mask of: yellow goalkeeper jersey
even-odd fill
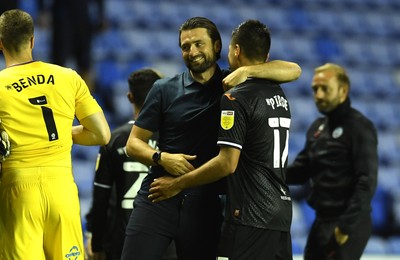
[[[11,155],[2,165],[3,169],[18,167],[61,166],[71,167],[72,129],[73,122],[75,117],[79,120],[102,110],[91,94],[85,82],[74,70],[56,65],[38,61],[33,61],[28,63],[12,66],[0,71],[0,117],[2,121],[0,127],[8,133],[11,143]]]

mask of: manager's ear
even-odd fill
[[[222,45],[220,40],[216,40],[214,44],[214,49],[215,53],[220,53],[222,48]]]

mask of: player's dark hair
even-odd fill
[[[238,44],[248,59],[252,60],[261,61],[265,62],[268,56],[270,50],[271,42],[270,31],[266,25],[257,20],[247,20],[239,25],[238,27],[233,30],[231,40],[232,45]]]
[[[148,93],[156,80],[160,79],[162,77],[157,72],[151,69],[141,69],[131,73],[128,79],[129,89],[130,91],[133,95],[133,101],[138,107],[142,107],[143,104]]]
[[[24,45],[29,43],[34,34],[34,23],[32,18],[30,14],[21,10],[17,9],[12,9],[6,11],[1,14],[0,19],[0,37],[3,45],[5,49],[9,51],[14,53],[19,52]]]
[[[217,53],[216,52],[216,56],[217,60],[220,59],[220,55],[222,47],[222,42],[221,37],[216,25],[210,20],[204,17],[192,17],[185,21],[181,26],[179,30],[179,47],[181,47],[181,35],[182,31],[184,31],[199,28],[203,28],[207,30],[208,34],[211,39],[213,44],[218,41],[220,42],[221,47]]]

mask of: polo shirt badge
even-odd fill
[[[221,113],[221,119],[220,123],[221,127],[225,130],[228,130],[232,128],[234,124],[234,111],[230,110],[222,110]]]

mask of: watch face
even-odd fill
[[[158,162],[160,158],[160,154],[162,153],[159,152],[155,152],[152,157],[153,160],[156,164]]]

